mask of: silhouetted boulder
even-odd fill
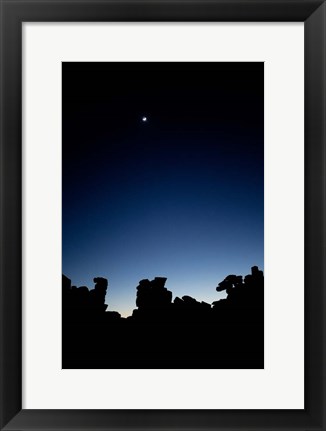
[[[241,286],[243,283],[243,276],[229,275],[221,282],[220,282],[216,288],[217,291],[219,292],[230,289],[232,288]]]
[[[181,298],[177,297],[174,299],[174,305],[179,306],[183,306],[184,304],[184,302]]]
[[[226,290],[227,294],[227,299],[213,302],[213,311],[216,319],[222,322],[235,322],[239,321],[250,322],[259,322],[263,321],[264,288],[264,281],[263,272],[259,270],[257,266],[251,267],[251,274],[247,275],[243,278],[242,276],[230,275],[226,277],[223,281],[219,283],[216,289],[219,292]]]
[[[94,278],[95,287],[90,291],[87,286],[82,286],[78,288],[75,286],[71,286],[71,280],[67,277],[63,275],[62,282],[62,297],[63,315],[64,319],[72,321],[84,321],[96,319],[104,313],[108,306],[105,303],[105,299],[108,283],[106,279],[101,277]]]
[[[107,308],[108,307],[105,303],[105,298],[107,290],[108,284],[108,283],[107,279],[100,277],[96,277],[98,278],[94,278],[95,285],[94,289],[90,291],[90,306],[92,307],[92,311],[95,312],[99,312],[103,311],[104,312]]]
[[[146,279],[140,281],[137,287],[137,292],[136,303],[137,307],[141,310],[148,309],[162,308],[166,307],[170,305],[172,300],[172,292],[164,287],[167,278],[161,277],[155,277],[154,280],[150,281]]]
[[[200,302],[193,298],[187,295],[184,295],[181,300],[179,297],[175,297],[173,304],[173,319],[174,323],[196,323],[194,322],[202,323],[210,319],[210,313],[211,305],[205,302]]]

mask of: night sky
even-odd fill
[[[264,63],[127,63],[62,63],[63,135],[63,209],[63,273],[71,279],[74,285],[94,288],[93,277],[100,276],[108,278],[109,284],[107,299],[108,309],[119,311],[123,316],[130,315],[135,306],[136,290],[139,280],[159,276],[168,277],[166,287],[176,296],[190,295],[199,300],[211,302],[224,296],[214,291],[217,284],[228,274],[247,275],[254,264],[263,269],[264,253]]]

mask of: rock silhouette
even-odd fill
[[[145,279],[140,281],[136,289],[136,308],[128,318],[122,318],[118,312],[108,312],[105,300],[109,281],[100,277],[94,278],[95,287],[90,290],[85,286],[75,287],[64,274],[62,279],[63,333],[63,352],[62,356],[63,368],[264,368],[264,281],[263,272],[253,265],[249,276],[229,275],[215,287],[218,292],[226,291],[227,298],[209,304],[186,295],[181,298],[177,297],[172,302],[173,294],[164,286],[168,278],[156,277],[152,280]]]
[[[132,316],[137,319],[145,321],[148,320],[160,320],[170,308],[172,301],[172,292],[168,290],[164,286],[167,278],[161,277],[155,277],[152,281],[145,279],[140,281],[137,287],[137,291],[136,304],[138,309],[134,310]]]

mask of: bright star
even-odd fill
[[[142,116],[142,121],[145,122],[147,121],[147,117],[145,115],[143,118]]]

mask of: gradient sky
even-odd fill
[[[136,290],[139,280],[159,276],[168,277],[166,287],[173,292],[173,297],[187,295],[212,303],[224,295],[215,291],[217,284],[228,274],[247,275],[250,271],[250,267],[257,264],[263,270],[264,207],[264,63],[129,63],[63,63],[63,273],[71,279],[74,285],[94,288],[93,277],[100,276],[108,278],[109,286],[106,302],[109,310],[119,311],[123,316],[130,315],[135,307]]]

